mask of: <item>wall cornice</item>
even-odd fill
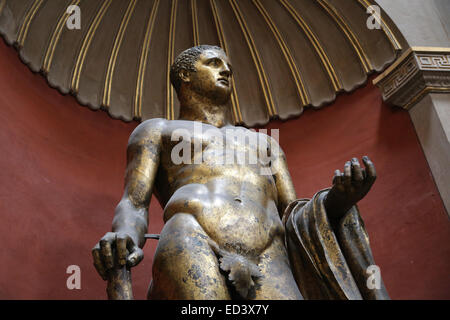
[[[389,104],[407,109],[411,108],[427,94],[432,92],[439,93],[450,93],[450,48],[434,47],[411,47],[403,54],[384,72],[372,82],[381,89],[383,100]]]

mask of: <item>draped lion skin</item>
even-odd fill
[[[228,151],[214,141],[207,129],[216,129],[226,141],[226,130],[257,135],[271,143],[275,143],[270,137],[231,125],[227,103],[231,93],[232,66],[224,51],[220,47],[202,45],[186,50],[177,57],[171,69],[171,80],[180,101],[180,120],[151,119],[140,124],[130,136],[127,152],[127,164],[124,194],[116,209],[112,229],[93,248],[94,265],[101,276],[114,284],[107,288],[111,299],[130,298],[129,294],[116,289],[121,282],[112,276],[114,269],[135,267],[142,259],[148,222],[148,208],[153,191],[164,208],[164,225],[154,257],[152,282],[147,297],[153,299],[377,299],[388,298],[383,282],[378,289],[367,289],[365,269],[374,263],[364,226],[355,204],[366,195],[376,178],[375,167],[368,157],[363,157],[364,169],[356,159],[346,162],[343,173],[336,169],[331,188],[321,191],[311,200],[297,199],[284,154],[279,148],[264,150],[271,154],[271,175],[261,175],[261,169],[268,165],[261,162],[225,164],[217,159]],[[191,143],[200,142],[203,160],[199,163],[173,163],[172,150],[180,141],[172,141],[172,133],[182,128],[191,134]],[[232,148],[248,156],[251,148],[244,144],[233,143]],[[200,133],[194,130],[195,125],[202,127]]]

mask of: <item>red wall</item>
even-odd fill
[[[63,96],[48,86],[43,77],[32,73],[20,62],[15,51],[0,41],[0,214],[2,221],[0,225],[0,299],[105,299],[105,284],[96,273],[91,261],[90,250],[103,234],[110,230],[114,209],[122,195],[126,142],[136,124],[111,119],[105,112],[94,112],[78,105],[73,97]],[[290,169],[299,197],[308,197],[330,184],[334,170],[342,167],[353,156],[369,155],[376,164],[379,177],[372,190],[360,205],[376,259],[391,297],[395,299],[449,299],[450,227],[448,219],[407,112],[392,109],[382,103],[379,93],[371,84],[351,94],[340,96],[334,105],[318,111],[308,110],[300,118],[284,122],[273,122],[267,127],[280,129],[280,142],[287,156]],[[151,276],[152,256],[157,242],[149,240],[144,250],[147,257],[133,272],[135,298],[144,299]],[[81,290],[68,290],[66,268],[74,264],[81,267]],[[149,233],[158,233],[162,227],[161,210],[156,201],[152,201]]]

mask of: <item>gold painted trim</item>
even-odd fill
[[[112,1],[113,0],[105,0],[90,26],[88,32],[83,41],[83,43],[77,58],[77,61],[73,72],[71,84],[71,89],[74,93],[78,92],[81,73],[85,60],[87,52],[91,44],[93,38],[99,25]]]
[[[313,32],[301,16],[290,3],[286,0],[279,0],[280,2],[286,9],[294,19],[303,31],[314,48],[322,63],[332,83],[333,87],[335,91],[341,91],[342,86],[330,61],[330,60],[315,34]]]
[[[437,52],[439,53],[450,52],[450,47],[426,47],[418,46],[414,46],[410,48],[410,49],[415,52]]]
[[[19,48],[23,47],[26,38],[28,33],[29,27],[37,12],[43,3],[43,0],[35,0],[33,4],[28,11],[23,22],[19,31],[19,35],[18,36],[17,41]]]
[[[152,36],[154,24],[156,19],[156,13],[159,6],[159,0],[155,0],[153,5],[147,25],[146,32],[144,39],[143,47],[141,52],[139,65],[139,69],[137,81],[135,98],[134,113],[134,117],[142,118],[142,100],[144,80],[148,58],[148,54]]]
[[[178,0],[172,0],[171,7],[170,25],[169,32],[169,46],[168,50],[167,73],[167,89],[166,104],[167,102],[166,111],[166,117],[169,121],[174,119],[174,99],[173,88],[170,81],[170,69],[174,59],[174,46],[175,40],[176,18],[176,14],[177,10]]]
[[[448,47],[410,47],[391,65],[382,73],[374,79],[372,83],[376,85],[385,78],[391,73],[414,52],[415,53],[423,52],[438,53],[444,53],[449,52],[450,54],[450,48]]]
[[[137,0],[130,0],[127,8],[120,25],[119,30],[116,36],[114,43],[113,48],[108,65],[107,73],[105,81],[103,98],[102,105],[107,108],[110,106],[110,101],[112,82],[118,55],[123,39],[125,33],[131,17],[134,11],[136,4]]]
[[[6,0],[0,0],[0,16],[5,6],[6,2]]]
[[[408,110],[425,96],[426,94],[431,93],[450,93],[450,88],[448,87],[440,87],[428,86],[423,89],[410,100],[403,108],[407,110]]]
[[[450,93],[450,86],[442,85],[445,81],[445,77],[444,73],[448,73],[445,67],[441,70],[438,65],[434,69],[422,64],[419,58],[424,57],[436,58],[441,59],[445,57],[445,61],[450,52],[450,48],[434,47],[410,47],[389,68],[375,79],[374,78],[373,84],[378,86],[383,92],[383,100],[389,103],[403,108],[408,110],[428,93]],[[442,76],[443,81],[438,80]],[[424,82],[423,87],[419,85]]]
[[[368,57],[363,48],[356,35],[355,35],[343,16],[341,16],[335,7],[330,3],[326,0],[316,0],[320,5],[336,23],[344,34],[349,42],[356,52],[359,58],[361,64],[365,72],[365,73],[369,73],[373,68]]]
[[[67,8],[70,6],[79,4],[80,0],[72,0],[70,4],[66,8],[65,6],[64,12],[60,18],[55,29],[53,33],[45,54],[44,61],[41,68],[44,73],[49,73],[52,63],[57,44],[58,43],[63,29],[67,21],[70,16],[67,12]]]
[[[237,19],[250,51],[254,63],[256,67],[260,84],[263,91],[264,97],[269,115],[271,118],[277,115],[272,96],[266,74],[264,69],[257,49],[248,27],[241,11],[236,1],[234,0],[229,0],[229,2]]]
[[[255,5],[260,13],[263,17],[273,34],[287,62],[292,74],[298,93],[303,105],[307,105],[310,103],[308,95],[297,65],[287,45],[276,26],[272,19],[260,1],[261,0],[253,0],[254,5]]]
[[[412,48],[408,48],[397,60],[382,73],[374,79],[372,83],[375,85],[381,81],[389,74],[401,64],[404,60],[408,58],[409,55],[413,52]]]
[[[381,26],[384,32],[388,38],[394,50],[398,51],[402,50],[402,46],[400,44],[398,40],[381,15],[378,20],[376,16],[374,17]],[[367,11],[367,8],[373,5],[375,5],[366,0],[357,0],[360,5],[362,5]]]
[[[229,53],[222,25],[215,2],[215,0],[210,0],[210,4],[215,23],[220,45],[224,50],[228,54]],[[231,79],[232,83],[232,92],[231,99],[233,115],[234,120],[235,124],[242,123],[243,121],[236,89],[236,88],[233,76]]]
[[[193,32],[193,36],[194,46],[196,46],[200,45],[199,35],[198,28],[198,22],[197,9],[197,5],[196,0],[191,0],[191,10],[192,18]]]

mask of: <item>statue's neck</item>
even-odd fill
[[[208,99],[201,97],[197,97],[194,95],[190,95],[188,99],[180,98],[180,114],[179,119],[182,120],[198,121],[200,122],[209,124],[220,128],[229,124],[229,116],[228,107],[225,105],[218,105],[213,103]]]

